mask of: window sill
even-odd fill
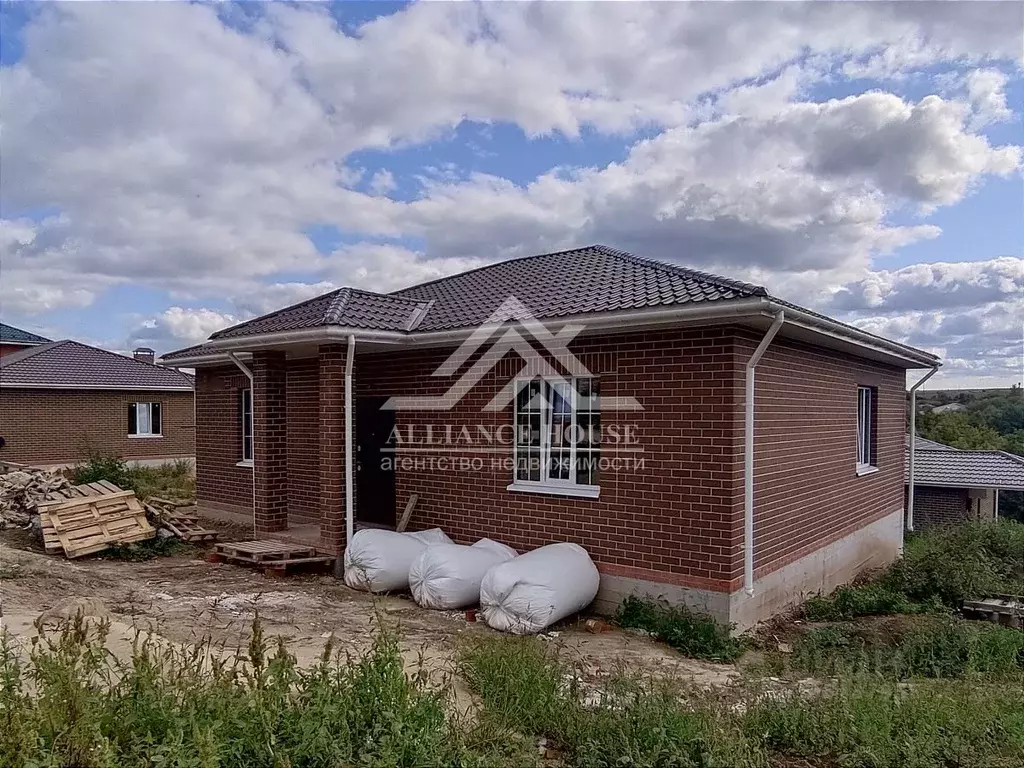
[[[509,484],[505,490],[511,491],[555,495],[593,499],[599,498],[600,486],[568,486],[519,481]]]
[[[163,438],[163,434],[129,434],[127,437],[130,439],[158,439]]]
[[[253,468],[254,465],[252,460],[242,460],[236,463],[236,467],[249,468]]]
[[[879,467],[868,465],[859,465],[856,470],[856,474],[858,477],[873,474],[879,471]]]

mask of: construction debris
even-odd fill
[[[160,517],[161,524],[178,538],[187,542],[196,542],[215,541],[219,535],[217,531],[205,528],[200,525],[198,518],[186,515],[173,513],[166,513]]]
[[[282,576],[297,566],[310,567],[328,567],[333,564],[335,557],[318,554],[316,548],[269,540],[259,540],[216,544],[212,553],[207,556],[208,562],[226,562],[253,566],[263,569],[266,575]]]
[[[53,498],[59,492],[72,488],[72,484],[60,473],[29,467],[19,467],[0,474],[0,528],[29,526],[38,502]]]
[[[74,558],[102,551],[114,544],[123,545],[150,539],[156,535],[156,530],[147,519],[145,510],[133,491],[122,491],[112,484],[95,483],[74,487],[69,491],[93,491],[92,495],[52,501],[38,505],[45,550],[52,553],[63,550],[67,557]]]

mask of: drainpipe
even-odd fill
[[[910,443],[908,469],[908,481],[906,531],[914,532],[915,468],[916,442],[916,390],[938,371],[938,365],[927,373],[915,384],[910,388]]]
[[[753,492],[754,470],[754,418],[755,368],[766,350],[783,324],[785,317],[783,310],[779,310],[770,327],[746,365],[746,383],[744,432],[745,436],[744,469],[744,586],[747,596],[754,596],[754,497]]]
[[[353,334],[348,336],[344,391],[345,423],[345,488],[346,510],[346,549],[350,546],[354,531],[354,491],[353,420],[353,373],[353,369],[355,349],[355,338]]]
[[[250,387],[250,406],[251,410],[250,417],[254,422],[255,402],[255,397],[254,376],[251,369],[241,362],[236,353],[228,350],[227,355],[235,365],[240,370],[245,374],[249,381]],[[252,458],[253,462],[252,473],[252,501],[253,533],[254,539],[257,536],[255,518],[256,504],[255,463],[255,450],[256,442],[253,428],[252,441]]]

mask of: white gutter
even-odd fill
[[[344,384],[345,432],[345,489],[346,511],[346,548],[350,547],[354,531],[354,491],[353,420],[353,369],[356,339],[354,335],[350,335],[348,339],[347,354]]]
[[[255,420],[255,395],[254,376],[251,369],[244,364],[234,352],[228,352],[227,356],[248,378],[250,386],[250,406],[251,412],[250,417],[253,421],[253,427]],[[256,463],[255,459],[256,447],[256,439],[254,427],[252,430],[252,459],[253,463],[252,472],[252,499],[253,533],[255,539],[257,535],[255,517],[256,511]],[[244,435],[244,423],[242,427]]]
[[[906,525],[906,530],[910,531],[914,530],[915,467],[916,445],[916,390],[938,371],[938,366],[935,366],[910,388],[910,438],[908,472],[907,510]]]
[[[745,445],[744,458],[744,588],[748,596],[754,596],[754,494],[753,490],[754,476],[754,417],[755,371],[757,364],[785,321],[785,313],[780,308],[772,324],[746,364],[746,386],[744,424]]]

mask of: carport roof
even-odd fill
[[[997,488],[1007,490],[1024,490],[1024,458],[1000,451],[951,450],[946,446],[942,449],[917,449],[915,453],[915,486],[935,486],[965,488]],[[909,468],[905,463],[905,481],[909,479]]]

